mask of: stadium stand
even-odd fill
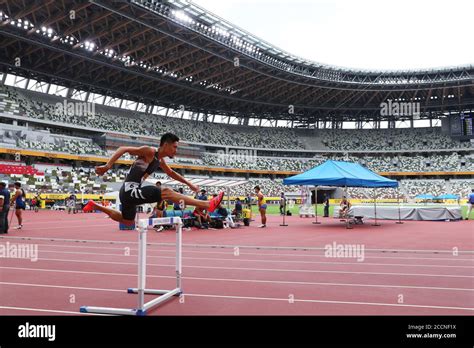
[[[364,129],[355,131],[347,129],[318,131],[317,133],[326,149],[330,150],[349,151],[359,150],[360,151],[382,151],[405,150],[409,151],[418,150],[455,149],[473,148],[469,142],[463,142],[456,140],[441,132],[441,127],[434,127],[432,128],[422,128],[382,129],[372,130]]]
[[[472,150],[472,143],[458,141],[442,133],[440,127],[422,128],[355,130],[338,129],[320,130],[303,130],[284,128],[267,128],[209,123],[148,114],[98,105],[94,115],[71,115],[58,111],[56,104],[65,101],[60,97],[4,86],[0,86],[0,113],[52,122],[69,127],[80,126],[100,132],[115,132],[136,135],[158,137],[165,132],[174,132],[187,142],[208,145],[211,133],[213,145],[232,146],[254,149],[259,148],[277,150],[273,156],[235,156],[212,152],[204,152],[196,157],[175,157],[170,163],[234,169],[301,172],[320,164],[328,159],[358,162],[375,172],[457,172],[474,171],[474,160],[466,151]],[[42,192],[65,193],[77,191],[82,187],[85,193],[118,189],[126,173],[120,169],[102,178],[97,177],[90,168],[46,168],[43,175],[33,167],[6,164],[0,167],[2,178],[11,180],[7,175],[21,175],[21,179],[31,192]],[[90,138],[54,133],[46,123],[42,129],[3,123],[0,132],[0,147],[39,150],[52,152],[103,156],[110,156],[115,150],[105,149]],[[417,179],[401,180],[400,192],[393,190],[378,190],[378,198],[393,199],[401,195],[403,199],[413,200],[416,195],[427,193],[433,194],[452,193],[464,197],[473,185],[472,181],[455,179],[447,180]],[[284,187],[280,179],[260,178],[231,189],[231,195],[243,196],[253,192],[254,185],[262,186],[265,194],[278,196],[280,192],[298,192],[298,188]],[[373,190],[350,188],[346,191],[349,197],[363,199],[373,199]],[[284,153],[284,151],[297,149],[318,150],[322,152],[316,157],[289,157],[306,155],[302,153]],[[217,187],[203,187],[210,192],[217,192]],[[133,160],[134,156],[124,155],[124,159]],[[367,151],[360,155],[357,151]],[[374,151],[392,151],[387,153]]]
[[[113,131],[137,135],[145,135],[158,137],[165,132],[174,132],[183,140],[190,142],[203,143],[209,143],[210,134],[212,133],[212,143],[220,145],[226,145],[261,148],[303,149],[303,145],[293,130],[289,129],[282,129],[260,128],[231,125],[215,124],[147,114],[129,111],[123,117],[123,110],[102,106],[97,106],[95,115],[72,116],[65,112],[58,112],[57,103],[62,104],[64,99],[58,97],[22,90],[7,86],[3,86],[3,95],[7,95],[6,99],[8,104],[15,105],[22,111],[22,115],[31,118],[89,127],[105,131]],[[4,109],[5,113],[11,110]],[[69,100],[73,102],[79,102],[76,100]]]
[[[448,155],[432,155],[422,156],[418,155],[392,156],[382,154],[377,157],[371,156],[358,157],[354,156],[330,155],[321,155],[321,158],[316,159],[300,158],[282,158],[260,157],[247,159],[245,158],[239,159],[232,156],[227,156],[216,154],[204,153],[203,158],[204,164],[208,166],[247,169],[278,170],[285,171],[304,171],[322,163],[326,160],[330,159],[335,160],[346,160],[363,164],[371,170],[379,172],[419,172],[442,171],[474,171],[474,162],[469,158],[462,158],[454,152]]]

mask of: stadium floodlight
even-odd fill
[[[183,22],[192,23],[194,23],[193,19],[186,14],[182,11],[172,11],[172,13],[174,16],[174,17]]]
[[[106,49],[104,50],[100,53],[106,56],[106,57],[111,58],[115,56],[115,53],[113,49]]]
[[[96,45],[94,44],[96,43],[91,42],[87,40],[86,40],[82,46],[82,47],[86,47],[84,48],[89,51],[93,51]]]

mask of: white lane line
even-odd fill
[[[321,261],[308,261],[286,260],[273,260],[251,259],[242,259],[241,257],[227,258],[215,258],[193,257],[188,257],[184,256],[183,259],[190,260],[222,261],[243,262],[282,263],[311,264],[343,265],[352,265],[385,266],[410,267],[425,267],[448,268],[467,268],[474,269],[474,266],[446,265],[442,265],[434,264],[436,265],[414,264],[399,264],[379,263],[357,262],[345,262],[341,260],[337,262]],[[124,253],[120,254],[106,253],[84,252],[62,251],[40,249],[39,254],[46,253],[87,255],[108,256],[116,256],[129,258],[130,257],[136,257],[139,255],[135,254],[125,255]],[[147,255],[147,258],[170,259],[175,259],[175,256],[157,256]]]
[[[116,289],[94,288],[86,287],[64,286],[59,285],[43,284],[18,283],[12,282],[0,282],[0,284],[5,285],[21,286],[32,287],[42,287],[51,288],[68,289],[94,291],[118,292],[123,293],[127,293],[127,289],[120,289],[122,290]]]
[[[422,305],[410,304],[379,303],[367,302],[345,301],[326,300],[304,299],[300,299],[294,298],[294,302],[311,303],[340,304],[358,305],[375,306],[405,307],[421,308],[440,309],[460,310],[467,311],[474,311],[474,308],[443,306]],[[254,300],[277,301],[283,301],[288,303],[288,298],[278,298],[260,297],[238,296],[225,295],[207,294],[194,294],[183,294],[187,297],[203,297],[217,299],[223,299]],[[43,310],[42,311],[63,313],[80,314],[75,312],[50,310]],[[0,308],[7,308],[14,309],[19,307],[8,307],[0,306]],[[22,308],[25,310],[36,310],[38,309]],[[110,289],[110,291],[116,291],[118,290]],[[46,286],[49,287],[59,287],[57,286]],[[123,289],[122,293],[126,293]],[[101,289],[102,292],[105,289]]]
[[[474,278],[474,275],[448,275],[440,274],[398,273],[376,272],[366,272],[358,271],[354,272],[346,271],[322,270],[310,270],[288,269],[257,268],[233,267],[205,266],[195,266],[187,265],[182,267],[185,268],[209,269],[230,270],[258,271],[279,272],[286,272],[309,273],[323,273],[354,274],[381,275],[423,276],[430,277],[441,277],[464,278]],[[38,258],[38,261],[58,261],[63,263],[66,262],[89,263],[100,264],[125,265],[130,265],[137,266],[137,263],[100,261],[84,260],[60,259]],[[147,266],[152,267],[175,267],[175,264],[157,264],[147,263]],[[21,261],[23,259],[14,259],[17,261]],[[24,261],[31,262],[28,259]]]
[[[464,259],[451,255],[452,258],[442,257],[429,257],[425,258],[421,257],[410,257],[400,256],[396,257],[368,256],[366,254],[365,259],[391,259],[416,260],[457,261],[469,261],[474,262],[474,258]],[[61,244],[39,243],[38,246],[42,246],[64,248],[92,249],[107,250],[115,250],[124,251],[125,246],[119,248],[99,246],[69,245]],[[307,255],[301,254],[284,254],[262,253],[240,252],[240,255],[272,256],[284,257],[289,256],[303,257],[328,258],[323,255],[311,254]],[[229,255],[234,253],[234,250],[225,252],[214,251],[183,250],[183,253],[210,254],[218,254]],[[174,253],[176,252],[176,248],[164,249],[153,248],[147,247],[147,255],[151,252],[165,252]],[[135,242],[130,242],[130,251],[138,251],[138,248],[131,246],[138,244]],[[25,243],[17,243],[20,244],[27,244]]]
[[[105,314],[86,313],[82,313],[78,311],[77,312],[58,310],[54,310],[38,308],[22,307],[1,306],[0,305],[0,309],[18,310],[21,311],[33,311],[51,313],[69,314],[80,315],[90,315],[109,316]]]
[[[342,301],[319,300],[307,299],[296,299],[295,297],[294,302],[319,303],[341,304],[358,305],[379,306],[402,307],[426,308],[435,309],[448,309],[470,311],[474,311],[474,308],[439,306],[407,304],[381,303],[362,302]],[[218,298],[232,299],[255,300],[280,301],[289,302],[288,298],[273,298],[255,297],[233,296],[219,295],[189,294],[185,294],[186,297],[206,297],[215,299]]]
[[[235,244],[231,245],[223,244],[225,245],[207,244],[183,244],[183,247],[206,248],[228,248],[233,249],[238,246],[241,249],[279,250],[289,250],[320,251],[324,251],[325,247],[306,247],[300,246],[296,247],[274,246],[261,246],[243,245]],[[134,242],[122,241],[94,240],[84,240],[49,237],[21,236],[23,237],[15,236],[0,236],[0,239],[15,239],[38,240],[58,241],[75,242],[83,242],[113,244],[125,244],[132,243]],[[364,248],[365,252],[376,252],[399,253],[435,253],[452,255],[453,251],[452,249],[440,250],[418,249],[382,249]],[[175,243],[150,243],[147,245],[168,246],[175,246]],[[457,254],[474,254],[474,250],[459,250]],[[101,226],[103,225],[92,225],[87,227]],[[78,227],[84,227],[83,225]]]
[[[32,219],[28,219],[27,223],[30,224],[30,223],[35,225],[35,226],[39,224],[46,224],[53,225],[59,223],[68,223],[66,224],[79,222],[84,224],[85,220],[83,219],[76,220],[60,219],[39,221],[35,219],[31,218]],[[97,217],[99,218],[91,219],[86,220],[89,222],[104,221],[104,217]]]
[[[292,281],[269,280],[249,279],[214,278],[192,277],[181,277],[186,280],[207,281],[235,282],[254,283],[282,284],[299,285],[314,285],[331,286],[354,287],[394,288],[434,290],[449,291],[474,291],[474,289],[470,288],[433,287],[421,286],[394,285],[382,284],[370,284],[348,283],[338,283],[316,282]],[[51,270],[19,268],[12,267],[12,269],[16,269],[32,271],[41,271],[63,273],[75,273],[95,275],[126,276],[136,277],[136,274],[99,272],[77,271]],[[66,288],[88,290],[107,291],[111,289],[107,289],[61,286],[55,286],[59,288]],[[6,285],[45,286],[40,284],[31,284],[11,282],[0,282],[0,284]],[[157,278],[175,279],[177,277],[171,276],[166,276],[148,275],[148,277]],[[125,291],[123,290],[112,290],[115,291]]]
[[[263,269],[241,268],[234,267],[234,268],[225,267],[195,266],[183,266],[186,268],[195,268],[218,269],[222,269],[258,271],[293,272],[306,273],[325,273],[352,274],[359,274],[382,275],[401,275],[433,277],[463,278],[473,278],[473,276],[443,275],[435,274],[425,274],[393,273],[362,272],[336,271],[328,271],[298,270],[276,269]],[[66,260],[68,261],[83,263],[94,263],[117,264],[123,264],[137,266],[137,263],[109,262],[93,261],[75,260]],[[175,265],[168,265],[148,264],[148,266],[163,267],[175,267]],[[0,269],[4,268],[7,269],[28,269],[30,268],[0,266]],[[65,260],[54,260],[64,262]],[[39,268],[36,270],[44,270]],[[78,271],[70,271],[73,272],[80,272]],[[131,275],[129,274],[123,274],[126,275]]]
[[[42,230],[55,230],[60,229],[67,230],[72,227],[80,227],[90,229],[88,228],[95,227],[100,227],[111,226],[110,222],[109,224],[97,224],[84,226],[83,224],[81,225],[69,225],[54,227],[47,227],[35,228],[37,227],[32,228],[27,225],[22,228],[22,231],[27,232],[32,231],[34,232]]]

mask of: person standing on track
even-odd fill
[[[168,188],[160,188],[154,185],[142,186],[142,182],[151,174],[160,168],[170,177],[186,185],[194,192],[198,192],[200,188],[188,181],[169,167],[164,160],[165,157],[173,158],[176,154],[178,146],[179,138],[175,135],[171,133],[165,133],[160,140],[160,144],[158,148],[148,146],[136,147],[120,147],[105,165],[96,167],[95,172],[99,175],[104,175],[123,154],[127,153],[138,157],[132,165],[119,194],[121,205],[121,212],[113,209],[104,207],[91,200],[86,205],[83,210],[86,212],[94,210],[98,210],[104,212],[112,219],[126,225],[132,225],[135,223],[136,209],[137,205],[160,202],[162,200],[168,200],[175,203],[191,205],[213,212],[221,202],[224,195],[224,191],[210,201],[197,200],[176,192]]]
[[[18,226],[14,228],[16,229],[22,229],[23,225],[22,212],[26,208],[25,199],[26,195],[24,190],[21,188],[21,184],[20,182],[16,182],[14,183],[15,191],[14,195],[11,200],[11,204],[15,203],[15,214],[18,220]]]
[[[8,233],[9,223],[8,218],[10,206],[10,193],[6,186],[7,186],[5,182],[1,181],[0,182],[0,234],[3,233]]]
[[[41,202],[40,195],[38,194],[35,196],[36,204],[34,207],[35,214],[36,213],[40,212],[39,211],[40,206],[41,208]]]
[[[467,215],[465,219],[468,220],[469,218],[474,205],[474,189],[472,189],[470,194],[468,196],[468,208]]]
[[[285,215],[286,199],[284,192],[281,192],[280,199],[280,215]]]
[[[323,201],[324,209],[324,217],[329,217],[329,206],[330,208],[329,197],[326,195],[324,195],[324,203]]]
[[[258,204],[259,211],[261,216],[261,222],[262,224],[257,227],[261,228],[265,228],[266,226],[266,212],[267,206],[266,201],[263,195],[259,186],[255,186],[254,189],[257,196]]]

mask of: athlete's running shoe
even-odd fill
[[[84,206],[83,211],[84,212],[86,213],[89,212],[93,211],[95,207],[95,204],[93,200],[89,200],[87,204]]]
[[[208,212],[212,213],[213,212],[214,212],[221,203],[223,199],[224,195],[224,191],[221,191],[218,196],[211,199],[209,206]]]

